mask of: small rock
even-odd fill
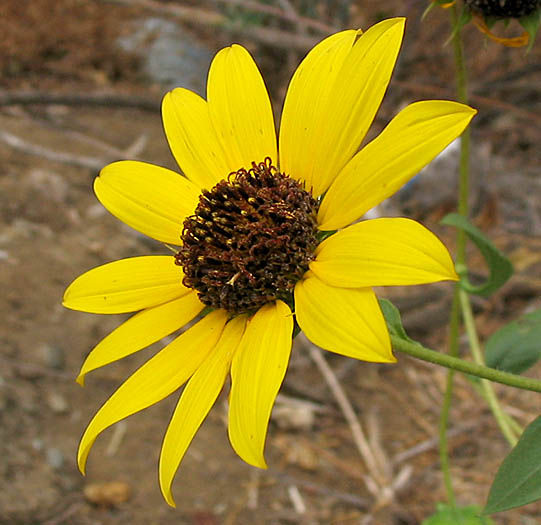
[[[49,465],[55,470],[59,470],[63,467],[65,460],[63,452],[57,448],[53,447],[47,449],[46,454],[46,460]]]
[[[131,496],[131,488],[127,483],[118,481],[112,481],[114,482],[97,483],[86,485],[83,491],[86,500],[96,505],[106,507],[113,507],[129,500]]]
[[[191,34],[187,33],[185,29],[173,21],[163,18],[153,17],[135,21],[132,34],[122,37],[118,41],[119,47],[125,51],[139,55],[142,59],[142,67],[147,76],[153,81],[171,88],[181,86],[199,93],[205,93],[205,84],[204,80],[213,54],[202,42],[197,42]]]
[[[49,367],[55,369],[60,369],[64,368],[65,361],[64,354],[63,350],[59,347],[54,345],[50,345],[45,343],[40,346],[40,350],[44,364]]]
[[[107,211],[101,203],[95,203],[91,205],[85,210],[85,217],[88,219],[95,219],[100,218],[106,215],[107,215]]]
[[[275,446],[283,452],[285,461],[289,464],[295,465],[308,471],[316,471],[319,467],[319,457],[316,449],[299,440],[288,435],[283,434],[274,437],[273,444]]]
[[[38,190],[47,196],[47,198],[54,202],[59,203],[65,202],[67,197],[69,186],[66,180],[61,176],[55,173],[40,169],[34,169],[27,175],[30,186]]]
[[[47,402],[49,406],[54,413],[61,414],[65,413],[69,410],[69,405],[65,397],[57,392],[51,392],[47,397]]]
[[[31,415],[36,414],[39,410],[39,405],[36,392],[32,385],[27,384],[25,388],[20,388],[17,395],[16,399],[17,403],[22,410],[26,413]]]
[[[31,445],[34,450],[38,452],[42,451],[44,447],[44,443],[42,439],[40,438],[36,438],[32,440]]]
[[[273,420],[281,429],[294,430],[303,430],[308,431],[312,429],[315,421],[315,412],[320,411],[321,407],[309,402],[291,398],[282,394],[277,397],[275,406],[273,410]]]
[[[11,224],[12,233],[15,238],[19,237],[27,239],[42,237],[46,239],[50,239],[54,237],[54,234],[52,230],[48,225],[30,221],[24,218],[20,217],[14,220]]]

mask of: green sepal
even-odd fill
[[[520,374],[532,366],[541,359],[541,308],[505,325],[495,332],[487,341],[485,345],[485,358],[487,366],[515,374]]]
[[[527,16],[520,18],[519,21],[520,25],[525,29],[529,36],[529,40],[527,49],[526,50],[526,54],[530,51],[534,43],[539,27],[541,24],[541,9],[539,9],[531,14]]]
[[[524,431],[517,444],[501,464],[497,472],[490,490],[486,506],[483,511],[485,515],[507,510],[528,504],[541,499],[541,416],[538,416]]]
[[[473,225],[464,217],[455,213],[450,213],[441,220],[441,224],[453,226],[463,230],[469,238],[477,247],[483,256],[489,268],[490,274],[485,283],[481,285],[475,286],[468,279],[466,267],[457,267],[456,270],[461,278],[460,283],[461,287],[468,293],[488,297],[500,288],[510,278],[514,271],[511,262],[493,244],[480,230]]]
[[[497,17],[491,16],[484,16],[483,18],[486,25],[490,30],[492,30],[496,23],[502,20],[504,23],[505,27],[507,27],[509,23],[509,19],[502,19]]]
[[[329,230],[327,231],[318,231],[316,235],[317,240],[318,244],[319,244],[329,237],[335,234],[338,230]]]
[[[431,0],[429,4],[425,10],[424,11],[421,17],[421,22],[423,22],[425,18],[432,9],[438,5],[442,5],[450,3],[451,0]]]
[[[423,22],[426,17],[429,13],[436,5],[440,3],[438,0],[437,0],[429,3],[429,4],[424,11],[421,17],[421,22]]]
[[[378,301],[387,325],[390,334],[411,343],[420,344],[408,336],[402,324],[400,312],[394,304],[390,300],[382,298],[378,298]]]
[[[442,503],[438,503],[436,507],[437,509],[436,513],[422,521],[422,525],[492,525],[495,523],[490,518],[481,515],[481,507],[474,505],[463,507],[455,507]]]

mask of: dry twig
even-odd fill
[[[54,162],[58,162],[95,171],[99,171],[107,162],[96,158],[83,156],[78,156],[66,153],[61,153],[27,142],[20,138],[5,131],[0,131],[0,139],[13,148],[28,154],[41,157]]]
[[[304,27],[319,31],[324,34],[334,32],[338,30],[337,26],[330,25],[315,19],[300,16],[294,9],[290,9],[291,3],[287,0],[280,0],[280,3],[289,4],[289,6],[284,5],[282,9],[278,7],[254,1],[246,0],[216,0],[221,4],[241,7],[249,11],[256,13],[268,14],[277,18],[291,22],[296,24],[301,23]]]
[[[245,41],[251,41],[281,49],[289,50],[293,49],[299,51],[305,52],[314,46],[322,38],[295,34],[290,31],[274,28],[258,26],[249,26],[231,21],[228,17],[219,13],[202,8],[175,4],[163,4],[154,0],[105,0],[109,3],[142,8],[150,12],[164,16],[172,16],[192,26],[221,29]],[[326,32],[319,36],[325,36]],[[332,28],[328,33],[333,32]]]
[[[293,484],[299,487],[303,487],[311,491],[311,492],[334,498],[339,501],[344,502],[361,509],[366,509],[369,505],[369,501],[354,494],[342,492],[326,486],[314,483],[310,481],[297,477],[282,473],[271,468],[269,468],[268,473],[280,481],[289,485]]]
[[[137,96],[116,94],[112,93],[55,93],[39,91],[23,92],[0,91],[0,106],[21,105],[48,105],[55,104],[67,106],[74,106],[78,107],[82,106],[120,108],[132,108],[159,113],[160,109],[160,101]]]
[[[4,142],[14,149],[31,155],[40,157],[51,161],[92,170],[93,171],[99,171],[108,163],[121,158],[129,158],[136,159],[137,155],[145,145],[147,140],[145,135],[139,137],[124,151],[118,150],[118,154],[110,155],[106,158],[98,158],[59,152],[46,148],[42,146],[30,143],[17,136],[5,131],[0,130],[0,140]]]
[[[350,427],[354,441],[370,473],[370,476],[364,476],[363,479],[367,488],[378,500],[378,504],[382,506],[393,499],[393,491],[387,479],[384,465],[380,465],[375,456],[351,405],[345,393],[330,367],[324,358],[321,350],[315,347],[310,347],[309,352],[310,356],[323,376],[344,415],[347,422]]]

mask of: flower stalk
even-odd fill
[[[448,372],[439,425],[439,449],[441,468],[448,500],[451,505],[455,507],[455,499],[450,470],[447,437],[447,431],[453,392],[454,369],[450,368]],[[459,21],[459,10],[455,2],[450,10],[455,67],[457,98],[464,103],[468,100],[467,91],[467,74],[464,56],[461,27]],[[460,140],[459,180],[458,214],[468,218],[469,183],[469,162],[470,136],[469,127],[463,133]],[[450,316],[449,333],[449,356],[457,358],[458,354],[458,344],[460,320],[459,282],[455,286]],[[464,231],[459,229],[457,239],[457,253],[456,260],[457,264],[465,264],[465,255],[466,235]]]
[[[537,392],[541,392],[541,381],[533,378],[525,377],[502,371],[445,354],[439,352],[425,347],[417,343],[412,343],[397,336],[391,334],[391,341],[394,348],[396,350],[416,358],[451,369],[479,377],[498,383],[503,384],[521,389]]]
[[[473,358],[477,364],[483,365],[484,361],[482,353],[481,347],[474,323],[474,319],[470,301],[467,292],[461,289],[459,292],[459,296],[464,323],[468,337]],[[485,379],[481,379],[481,385],[488,403],[504,436],[512,447],[517,443],[518,439],[514,431],[504,413],[497,399],[490,382]]]

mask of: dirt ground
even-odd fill
[[[5,13],[0,20],[0,406],[0,524],[70,524],[352,524],[413,525],[422,522],[445,497],[437,449],[438,419],[446,377],[445,370],[399,355],[396,365],[374,365],[326,355],[396,488],[394,502],[377,509],[362,480],[366,470],[343,415],[309,355],[309,344],[299,337],[271,425],[266,450],[269,471],[259,471],[243,463],[229,447],[226,429],[226,397],[223,393],[186,455],[173,487],[178,509],[167,507],[160,494],[157,479],[158,450],[177,395],[116,425],[99,437],[90,455],[87,477],[80,476],[75,459],[78,441],[89,419],[119,384],[159,347],[150,348],[89,375],[85,389],[74,383],[81,363],[93,346],[125,318],[121,316],[101,316],[68,311],[60,305],[64,289],[75,277],[94,266],[128,256],[164,253],[164,247],[129,229],[106,212],[93,195],[92,182],[100,167],[113,160],[134,157],[173,168],[157,109],[164,88],[141,74],[140,58],[117,50],[116,39],[129,33],[133,21],[152,14],[147,9],[76,0],[25,2],[4,0]],[[517,275],[493,298],[474,301],[481,338],[523,313],[541,306],[541,209],[539,167],[540,156],[541,50],[538,43],[530,54],[485,43],[479,32],[466,28],[466,54],[471,70],[472,103],[480,112],[473,125],[474,210],[477,224],[512,258]],[[436,11],[420,24],[424,2],[370,2],[289,2],[326,25],[367,26],[386,16],[407,15],[408,27],[400,62],[374,128],[379,130],[405,103],[425,98],[453,98],[452,48],[441,46],[449,33],[445,12]],[[457,377],[450,433],[451,467],[459,503],[484,505],[492,477],[509,449],[485,404],[464,376]],[[434,348],[444,350],[451,288],[446,284],[380,291],[397,302],[411,336]],[[427,174],[419,189],[396,198],[385,210],[417,217],[453,245],[453,233],[438,226],[437,221],[453,208],[454,168],[450,162]],[[260,63],[278,111],[291,73],[303,52],[285,47],[258,40],[257,32],[244,40],[237,27],[234,39],[248,46]],[[498,385],[494,387],[504,407],[524,426],[540,412],[539,396]],[[219,29],[185,18],[183,27],[213,53],[233,39],[228,29]],[[497,524],[530,525],[541,522],[541,504],[531,505],[493,517]],[[268,29],[294,32],[292,24],[266,14],[241,16],[235,11],[235,23],[260,24]],[[219,12],[215,2],[169,2],[159,4]],[[40,92],[34,103],[9,101],[10,95]],[[472,268],[480,268],[479,255],[471,251]],[[540,377],[539,366],[528,373]],[[127,101],[125,108],[111,96]]]

